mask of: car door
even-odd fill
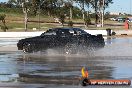
[[[53,48],[55,45],[56,36],[56,32],[53,30],[46,32],[42,35],[41,34],[41,39],[38,40],[39,48],[42,49],[46,49]]]

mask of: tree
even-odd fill
[[[59,5],[61,1],[59,0],[46,0],[41,4],[40,8],[44,11],[47,12],[48,16],[50,16],[54,15],[55,10]]]
[[[107,8],[109,5],[109,4],[113,3],[112,0],[91,0],[91,2],[90,3],[95,10],[95,24],[99,23],[98,22],[98,18],[99,20],[98,13],[99,15],[98,11],[100,12],[102,11],[100,11],[102,7],[104,11],[106,7]]]
[[[15,4],[17,3],[16,0],[9,0],[8,3]]]
[[[28,12],[30,11],[30,7],[31,5],[29,1],[27,0],[25,2],[25,0],[22,2],[22,6],[23,12],[25,16],[25,31],[27,31],[27,27],[28,17]]]
[[[27,27],[28,17],[28,12],[31,10],[32,6],[31,8],[32,4],[31,2],[34,0],[9,0],[8,3],[12,4],[18,7],[21,7],[23,11],[24,15],[24,21],[25,27],[25,31],[27,31]]]
[[[64,28],[65,17],[64,13],[61,13],[59,18],[62,25]]]
[[[77,2],[81,8],[82,13],[83,17],[84,23],[85,26],[89,26],[87,25],[91,23],[91,22],[89,14],[89,11],[88,12],[87,16],[86,13],[85,6],[87,6],[88,10],[89,10],[89,6],[91,2],[91,0],[77,0]]]
[[[91,5],[93,9],[94,7],[95,13],[95,24],[97,24],[99,19],[99,15],[98,11],[101,12],[101,10],[105,10],[105,8],[109,6],[109,4],[113,3],[112,0],[80,0],[75,0],[79,5],[81,7],[83,16],[83,20],[85,17],[85,7],[86,5],[89,9],[90,4]],[[104,5],[103,2],[103,1],[104,1]]]
[[[69,17],[71,21],[73,17],[73,0],[67,0],[67,2],[64,2],[65,6],[65,7],[69,9]]]
[[[25,1],[27,0],[8,0],[8,3],[13,5],[17,7],[21,7],[21,4]]]
[[[2,21],[3,25],[4,26],[0,25],[2,30],[5,32],[9,29],[8,28],[5,23],[6,23],[5,20],[6,15],[4,14],[0,14],[0,20]]]
[[[84,10],[85,0],[78,0],[76,1],[81,8],[82,13],[83,15],[83,19],[85,19],[84,15],[85,16],[84,14],[85,10],[85,8]]]

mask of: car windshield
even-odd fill
[[[56,35],[56,31],[51,29],[48,30],[44,33],[41,34],[41,36],[48,35]]]
[[[78,28],[75,28],[73,29],[75,33],[86,34],[88,33],[83,30]]]
[[[70,32],[74,30],[70,29],[58,29],[57,34],[60,35],[70,35],[72,33]]]

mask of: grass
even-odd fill
[[[7,25],[9,29],[8,31],[10,32],[15,31],[24,31],[24,23],[18,23],[12,22],[14,23],[7,23]],[[55,25],[47,24],[42,23],[41,25],[40,23],[41,29],[41,31],[44,31],[50,28],[52,28],[57,27]],[[38,26],[39,28],[38,23],[28,23],[28,31],[34,31],[33,28],[34,28],[38,29],[35,31],[39,31]]]
[[[9,29],[8,31],[24,31],[24,15],[22,14],[6,14],[6,25],[7,25]],[[43,31],[44,31],[50,28],[58,27],[62,27],[61,24],[57,23],[50,23],[51,22],[54,22],[54,18],[53,17],[45,16],[40,16],[40,21],[44,22],[45,23],[42,23],[40,23],[41,29]],[[39,25],[37,21],[39,21],[38,20],[38,16],[31,16],[27,19],[31,21],[35,21],[37,22],[28,22],[28,31],[34,31],[33,28],[34,28],[38,29],[35,31],[39,31],[38,28],[39,26],[37,25]],[[106,30],[104,29],[110,28],[114,30],[124,29],[124,26],[111,26],[97,27],[94,25],[89,25],[87,29],[91,29],[91,30],[95,29],[100,30]],[[75,23],[82,23],[82,24],[74,24],[74,28],[75,27],[85,28],[84,24],[83,24],[83,19],[73,19],[72,21]],[[119,24],[118,22],[106,20],[105,19],[104,24],[117,24],[117,23]],[[92,23],[94,23],[94,19],[91,19]],[[132,23],[128,23],[130,24],[130,27],[131,29],[132,27],[131,27]],[[69,20],[66,20],[67,23]],[[123,25],[124,23],[119,23],[122,24]],[[49,23],[46,23],[45,22],[49,22]],[[0,23],[1,25],[3,24],[1,23]],[[67,25],[66,23],[65,25]],[[1,29],[0,31],[2,31]]]

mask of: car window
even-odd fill
[[[56,35],[56,31],[51,29],[48,30],[44,33],[41,34],[41,36],[48,35]]]
[[[78,28],[74,28],[74,34],[86,34],[88,33],[83,30]]]
[[[56,31],[57,35],[63,35],[61,36],[66,35],[70,35],[72,30],[71,31],[68,29],[58,29],[57,33]]]

